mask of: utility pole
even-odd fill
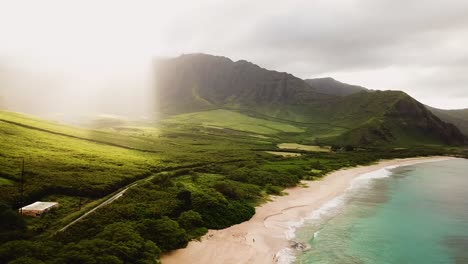
[[[81,188],[77,187],[79,188],[75,188],[77,189],[77,193],[79,198],[78,206],[77,206],[76,210],[79,211],[82,209],[83,201],[82,193]],[[76,189],[72,187],[74,187],[75,186],[71,186],[72,189]]]
[[[82,208],[83,199],[80,195],[79,200],[79,206],[78,210],[79,212]]]
[[[24,172],[25,162],[24,157],[21,157],[22,161],[21,176],[20,193],[20,213],[22,216],[22,208],[24,205]]]

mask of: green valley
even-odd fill
[[[254,206],[265,201],[270,194],[280,195],[284,188],[294,186],[304,179],[313,180],[339,168],[370,163],[378,159],[456,153],[462,154],[460,149],[421,146],[409,149],[362,149],[358,151],[324,151],[318,147],[283,143],[307,133],[310,126],[262,119],[227,110],[212,110],[207,112],[177,115],[154,124],[134,125],[131,133],[118,127],[108,127],[97,130],[67,126],[16,113],[1,112],[0,131],[0,158],[2,183],[0,195],[4,215],[21,205],[38,200],[60,202],[60,208],[40,218],[11,218],[1,230],[2,248],[0,252],[0,260],[5,263],[18,258],[49,263],[91,263],[87,258],[103,261],[118,259],[131,262],[144,259],[150,262],[162,253],[185,246],[190,239],[197,239],[209,229],[224,228],[249,219],[255,211]],[[119,191],[128,188],[122,197],[103,207],[61,232],[59,230]],[[128,250],[138,250],[138,254],[123,253],[115,247],[121,245],[118,236],[127,236],[131,238],[126,238]],[[21,161],[24,156],[25,164],[23,201],[21,194]],[[301,154],[284,157],[267,153],[269,151]],[[55,254],[43,255],[35,252],[52,251]],[[105,246],[105,251],[96,250]]]
[[[441,155],[467,157],[466,138],[456,126],[441,120],[419,102],[401,91],[372,91],[353,86],[348,93],[346,84],[327,79],[306,82],[290,74],[268,71],[246,61],[233,62],[223,57],[195,54],[167,60],[158,70],[164,72],[158,83],[158,95],[161,102],[158,113],[161,118],[144,121],[101,116],[81,126],[73,126],[20,113],[0,111],[0,244],[0,263],[158,263],[161,255],[186,246],[189,241],[199,239],[211,229],[222,229],[249,220],[255,213],[255,206],[267,202],[271,195],[285,195],[284,189],[298,185],[303,180],[319,180],[330,172],[343,168],[370,164],[383,159]],[[18,215],[17,209],[36,201],[59,202],[59,208],[37,218]],[[339,95],[323,91],[331,86]]]

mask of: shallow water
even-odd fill
[[[468,160],[455,159],[380,170],[363,176],[353,182],[353,187],[343,196],[337,198],[319,211],[314,212],[301,228],[296,230],[294,240],[310,244],[309,249],[296,255],[295,263],[318,263],[323,264],[334,263],[390,263],[400,264],[409,263],[413,264],[424,263],[468,263]]]

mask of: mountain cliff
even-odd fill
[[[189,54],[173,59],[159,60],[157,67],[157,85],[159,89],[159,96],[161,109],[170,113],[179,112],[186,112],[216,108],[227,105],[241,107],[266,106],[291,104],[301,104],[325,98],[327,96],[316,92],[306,83],[301,79],[287,73],[267,70],[244,60],[234,62],[226,57],[197,54]]]

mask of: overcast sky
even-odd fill
[[[468,1],[413,0],[381,0],[275,1],[271,0],[195,1],[120,1],[116,0],[102,1],[0,0],[0,68],[12,70],[12,61],[23,61],[19,65],[39,65],[42,72],[60,72],[66,75],[79,71],[83,72],[75,79],[88,80],[80,83],[80,93],[97,89],[96,84],[102,82],[102,78],[118,80],[136,78],[146,71],[138,68],[143,65],[147,66],[151,56],[175,56],[185,53],[200,52],[227,56],[234,60],[245,59],[269,69],[289,72],[301,78],[309,78],[329,76],[341,81],[364,86],[373,89],[386,89],[403,90],[422,102],[436,107],[450,109],[468,107]],[[127,69],[131,69],[131,77],[122,77]]]

